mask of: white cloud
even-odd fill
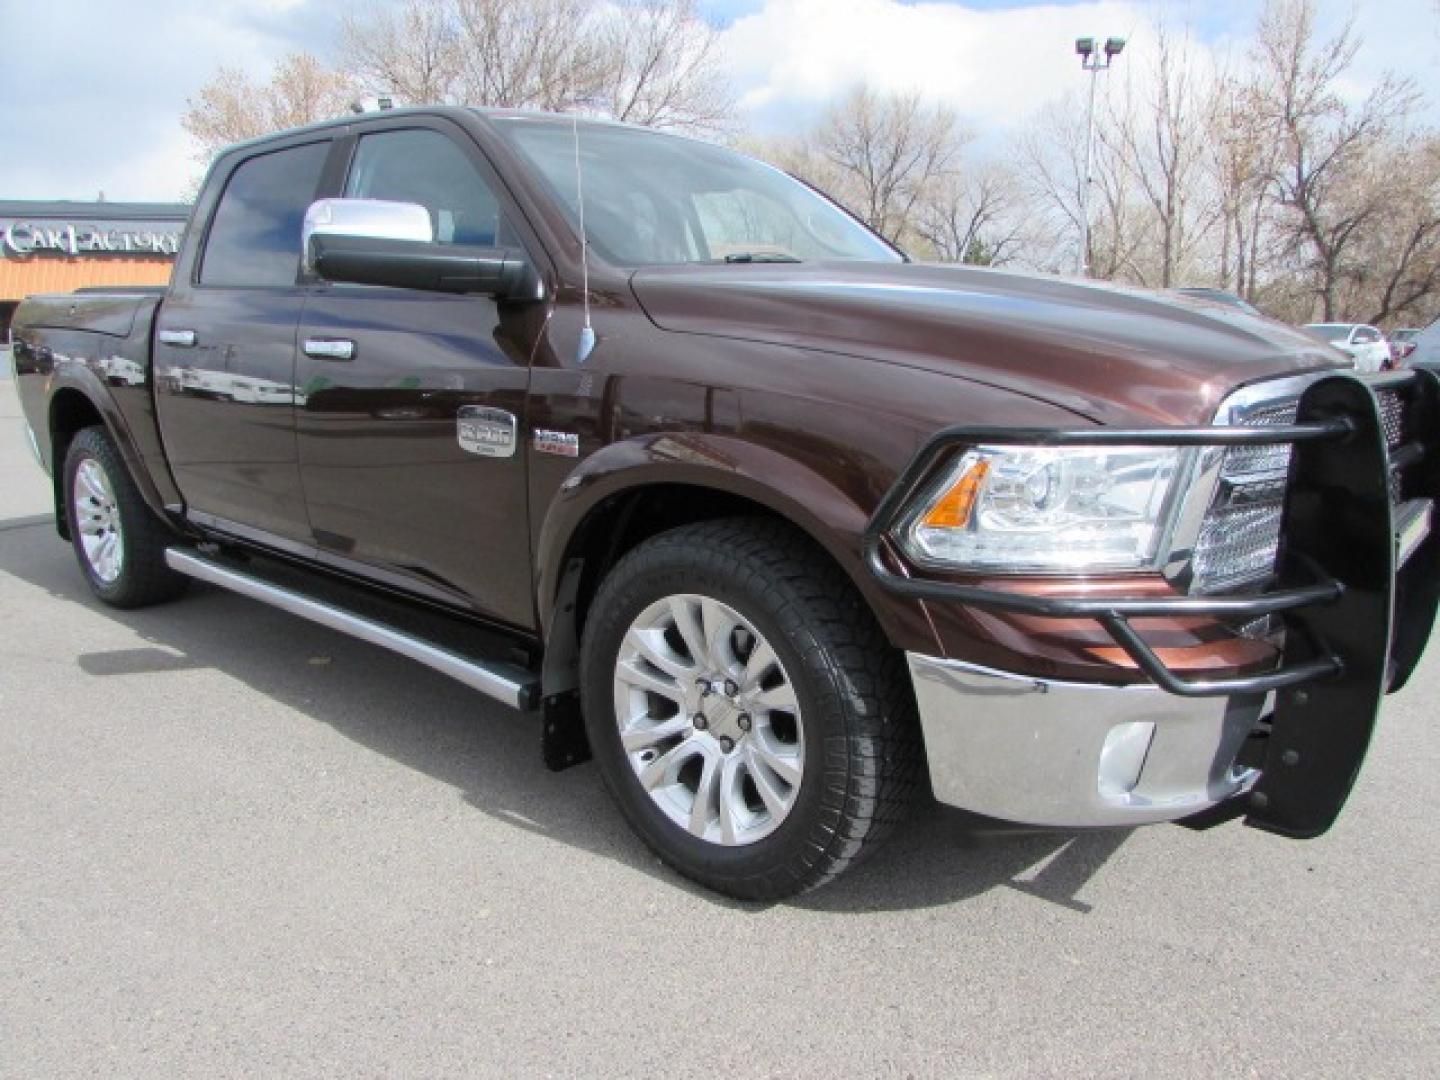
[[[111,199],[174,199],[188,191],[197,170],[178,122],[187,102],[222,63],[263,74],[281,54],[300,47],[325,54],[334,48],[339,11],[332,0],[0,0],[0,26],[5,26],[6,60],[0,67],[0,99],[6,106],[0,129],[0,197],[93,198],[100,189]],[[792,130],[813,118],[833,97],[861,79],[888,90],[916,89],[953,105],[980,135],[1004,133],[1049,99],[1085,91],[1071,45],[1076,35],[1119,34],[1133,38],[1121,65],[1143,66],[1149,24],[1157,9],[1176,21],[1193,21],[1200,37],[1219,50],[1248,35],[1258,0],[1097,0],[1039,3],[1011,0],[905,3],[895,0],[707,0],[706,10],[734,18],[725,32],[726,53],[741,99],[743,121],[762,131]],[[1417,78],[1428,91],[1440,66],[1440,25],[1431,0],[1369,0],[1355,9],[1352,0],[1321,0],[1324,26],[1331,30],[1356,9],[1367,41],[1354,69],[1354,86],[1362,93],[1387,65]],[[1427,117],[1440,120],[1440,100],[1433,100]]]
[[[729,63],[739,87],[742,118],[764,132],[783,131],[811,118],[859,80],[890,91],[919,90],[931,99],[952,105],[981,136],[999,134],[1021,123],[1041,105],[1056,98],[1086,92],[1072,45],[1077,36],[1125,36],[1130,42],[1116,73],[1144,71],[1157,13],[1178,30],[1190,29],[1199,55],[1218,65],[1243,47],[1262,5],[1256,0],[1097,0],[1074,3],[941,3],[904,3],[899,0],[768,0],[759,11],[737,18],[724,34]],[[1347,89],[1362,96],[1387,67],[1409,74],[1429,92],[1440,64],[1440,19],[1432,0],[1370,0],[1356,8],[1350,0],[1321,0],[1321,32],[1333,34],[1354,11],[1363,13],[1356,25],[1364,40]],[[1440,122],[1440,101],[1429,100],[1426,118]]]
[[[1069,5],[1039,4],[1005,10],[982,11],[947,3],[902,4],[894,0],[771,0],[760,13],[738,19],[725,35],[730,64],[740,88],[742,112],[758,127],[775,131],[792,125],[795,116],[812,114],[859,80],[889,91],[915,90],[953,105],[979,129],[989,130],[1014,124],[1043,102],[1082,86],[1072,43],[1077,36],[1097,34],[1137,37],[1144,35],[1148,19],[1142,4],[1116,0]]]
[[[5,26],[6,60],[0,67],[0,101],[5,102],[5,118],[0,127],[0,198],[93,198],[102,190],[108,199],[171,200],[185,195],[196,171],[193,150],[178,124],[186,103],[221,64],[262,72],[286,50],[313,47],[311,15],[321,6],[310,0],[149,0],[119,3],[114,0],[0,0],[0,26]]]

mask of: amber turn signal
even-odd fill
[[[969,523],[973,509],[990,469],[990,461],[982,458],[970,465],[951,485],[942,497],[936,501],[920,520],[920,527],[954,529],[963,528]]]

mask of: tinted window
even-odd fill
[[[426,128],[373,133],[360,138],[345,191],[346,197],[388,200],[418,204],[430,211],[436,242],[491,246],[513,243],[504,227],[498,199],[462,149],[447,136]]]
[[[607,259],[622,266],[713,261],[783,261],[843,259],[895,262],[902,258],[894,249],[823,196],[779,170],[724,148],[643,129],[588,123],[578,127],[588,241]],[[572,222],[578,228],[577,132],[569,123],[498,117],[497,128],[540,174]]]
[[[247,160],[232,173],[213,219],[203,259],[200,281],[209,285],[248,286],[279,286],[295,284],[300,259],[302,226],[305,212],[315,196],[330,145],[328,141],[272,152]]]
[[[1380,333],[1372,328],[1367,327],[1358,329],[1355,334],[1354,341],[1359,344],[1366,344],[1375,343],[1380,340]]]

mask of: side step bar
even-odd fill
[[[292,614],[394,652],[436,670],[511,707],[527,711],[538,707],[540,686],[538,678],[520,666],[505,662],[492,662],[464,656],[387,625],[239,571],[189,549],[172,547],[166,550],[166,561],[173,570],[287,611]]]

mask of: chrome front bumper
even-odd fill
[[[1260,773],[1235,766],[1237,753],[1260,719],[1266,696],[1179,697],[1151,685],[1124,687],[1040,680],[912,653],[907,657],[918,704],[934,793],[944,803],[1006,821],[1053,826],[1122,826],[1172,820],[1195,814],[1250,788]]]

